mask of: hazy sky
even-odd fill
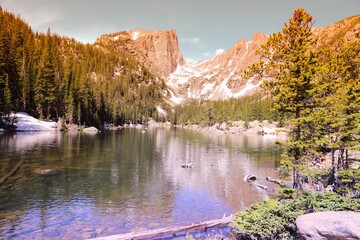
[[[302,7],[312,15],[315,22],[315,27],[329,25],[349,16],[360,14],[360,0],[0,0],[1,5],[3,9],[20,15],[34,30],[44,32],[50,27],[52,31],[64,36],[72,37],[83,42],[94,42],[99,35],[103,34],[135,29],[163,30],[176,29],[178,35],[181,49],[186,60],[198,60],[211,58],[217,51],[221,53],[221,49],[227,50],[235,43],[242,38],[251,39],[254,33],[261,32],[268,34],[279,31],[292,15],[293,11],[298,7]]]

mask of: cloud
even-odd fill
[[[215,52],[215,54],[216,56],[224,53],[226,51],[223,49],[217,49]]]
[[[212,53],[206,52],[202,54],[204,55],[203,56],[207,57],[211,57],[214,55]]]
[[[201,39],[198,37],[195,37],[191,38],[181,38],[180,41],[182,43],[186,43],[194,45],[197,45],[201,43]]]

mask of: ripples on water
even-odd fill
[[[266,176],[274,176],[279,155],[274,145],[275,139],[256,135],[246,136],[207,135],[183,129],[151,129],[144,133],[136,129],[126,129],[121,131],[100,133],[96,135],[40,133],[19,133],[11,135],[6,134],[0,135],[0,178],[21,160],[25,162],[15,176],[0,189],[0,238],[11,239],[81,239],[192,223],[218,218],[235,212],[255,202],[272,196],[273,192],[254,188],[243,181],[244,176],[251,173],[257,175],[260,183],[275,187],[264,180]],[[33,174],[34,168],[53,168],[60,171],[59,175],[44,177]],[[181,164],[194,162],[196,167],[189,169],[181,168]]]

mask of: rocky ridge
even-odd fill
[[[325,46],[334,46],[337,40],[343,39],[348,42],[359,41],[360,35],[360,14],[342,20],[338,22],[331,25],[318,28],[316,28],[312,31],[317,38],[315,45],[315,49],[319,49]]]
[[[167,85],[174,90],[178,97],[172,97],[173,101],[177,103],[183,102],[190,98],[191,99],[214,100],[235,98],[253,93],[258,90],[263,79],[256,79],[254,78],[246,79],[242,77],[243,72],[252,64],[259,60],[258,56],[254,53],[267,41],[267,36],[262,33],[256,33],[251,41],[243,39],[239,41],[228,51],[209,60],[195,63],[189,63],[179,67],[167,78]],[[327,46],[336,47],[334,44],[343,37],[347,42],[358,41],[360,37],[360,14],[352,17],[347,18],[329,26],[320,27],[313,30],[316,40],[314,47],[317,50]]]
[[[241,75],[248,66],[259,60],[259,58],[255,53],[260,46],[266,42],[267,36],[262,33],[256,33],[251,41],[243,39],[239,41],[230,49],[226,52],[216,56],[212,59],[200,62],[186,64],[178,67],[168,78],[166,84],[178,94],[177,104],[189,98],[212,100],[235,98],[252,93],[259,87],[261,80],[256,78],[244,79]]]

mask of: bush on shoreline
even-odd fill
[[[297,239],[297,230],[295,225],[295,221],[298,216],[308,213],[326,211],[360,211],[360,199],[342,196],[336,193],[330,192],[326,192],[325,194],[319,193],[302,192],[297,194],[293,189],[286,189],[275,199],[269,200],[253,204],[243,212],[237,212],[232,228],[233,227],[239,239]]]

